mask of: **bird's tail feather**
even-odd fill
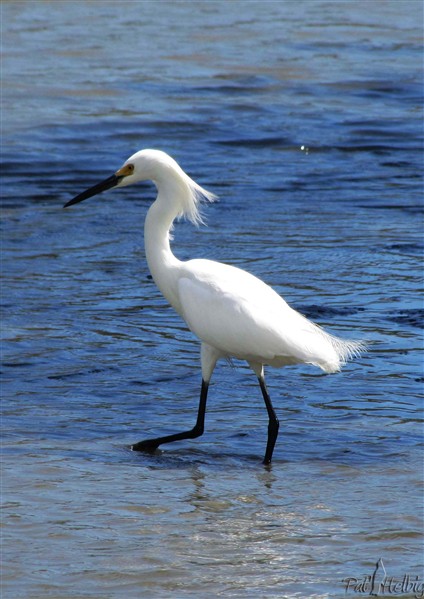
[[[358,357],[368,350],[368,345],[365,341],[345,340],[330,334],[318,327],[320,333],[330,344],[334,351],[334,359],[319,364],[317,365],[326,372],[336,372],[351,359]]]
[[[335,350],[340,360],[340,364],[343,365],[348,361],[353,358],[358,357],[363,353],[367,351],[368,345],[365,341],[347,340],[342,339],[331,335],[329,335],[330,339],[330,342]]]

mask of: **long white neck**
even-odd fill
[[[147,212],[144,228],[144,237],[146,257],[149,268],[154,281],[161,292],[177,312],[181,313],[181,309],[178,292],[178,280],[182,262],[175,257],[171,250],[169,232],[174,220],[181,210],[179,195],[185,192],[183,188],[157,180],[158,196]]]

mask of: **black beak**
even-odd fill
[[[63,208],[65,208],[83,201],[91,197],[116,186],[121,181],[123,177],[115,174],[101,182],[95,185],[83,192],[78,195],[66,203]]]

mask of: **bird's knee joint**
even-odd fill
[[[192,438],[196,438],[202,435],[204,431],[204,427],[198,426],[200,427],[195,426],[191,431],[190,433],[190,437]]]

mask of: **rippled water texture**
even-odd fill
[[[6,2],[2,3],[3,57],[3,389],[3,594],[5,598],[276,598],[345,597],[346,579],[366,580],[381,557],[388,576],[422,578],[422,431],[420,417],[422,394],[422,166],[422,3],[413,1],[325,2]],[[180,430],[194,423],[200,383],[199,344],[165,302],[149,277],[144,255],[142,222],[155,193],[151,184],[111,192],[64,211],[62,205],[79,192],[115,171],[131,153],[144,147],[158,147],[172,154],[192,177],[221,198],[206,208],[208,226],[197,229],[184,222],[175,228],[174,250],[181,259],[205,256],[244,267],[274,286],[292,305],[338,335],[372,341],[369,353],[346,366],[341,374],[326,376],[309,366],[267,371],[267,383],[282,425],[271,469],[261,466],[266,439],[267,417],[255,378],[244,364],[218,366],[211,386],[205,436],[195,441],[169,445],[153,456],[130,452],[130,444],[147,436]],[[346,596],[366,596],[350,587]]]

